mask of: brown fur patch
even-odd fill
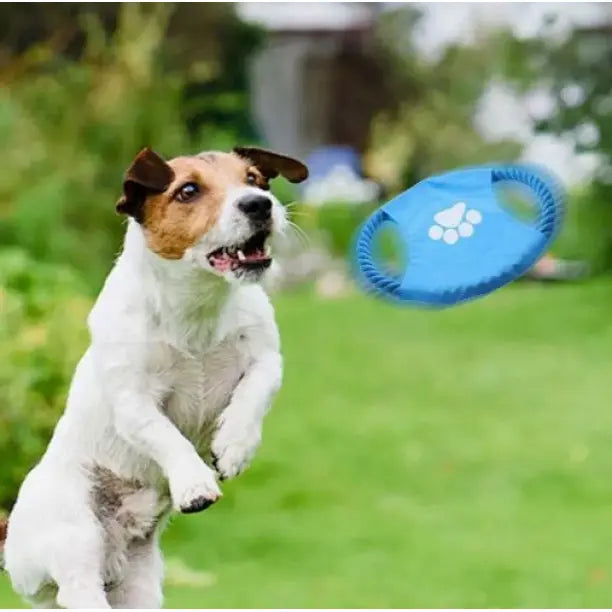
[[[110,470],[96,464],[92,469],[92,479],[94,484],[92,489],[93,501],[93,508],[94,512],[98,518],[103,523],[115,518],[122,506],[126,497],[143,489],[144,485],[136,480],[129,480],[120,478]]]
[[[157,492],[135,479],[123,479],[110,470],[96,464],[91,471],[93,484],[92,489],[92,508],[97,518],[111,536],[110,531],[120,529],[128,539],[147,539],[153,531],[157,523],[158,518],[157,507],[160,501]]]
[[[247,174],[250,169],[250,164],[236,155],[223,153],[205,153],[195,156],[174,158],[167,163],[174,172],[174,179],[163,193],[150,195],[145,202],[142,221],[148,246],[153,251],[166,259],[180,259],[188,248],[194,245],[218,220],[224,200],[229,189],[246,185]],[[184,203],[177,200],[174,195],[181,186],[189,182],[195,182],[200,188],[200,194],[190,202]],[[258,172],[260,186],[267,184],[264,177]]]
[[[148,193],[161,193],[169,186],[173,179],[173,173],[170,167],[162,158],[149,148],[145,148],[138,154],[124,175],[123,194],[117,203],[116,208],[117,212],[130,215],[140,222],[142,218],[142,206]]]
[[[155,532],[160,522],[164,520],[170,509],[170,498],[167,492],[161,492],[135,479],[122,478],[109,469],[98,465],[91,465],[90,469],[91,486],[90,499],[91,507],[103,530],[105,543],[105,560],[103,568],[103,579],[107,592],[117,587],[125,576],[130,556],[139,554],[139,550],[150,545]]]
[[[8,528],[8,519],[4,518],[0,518],[0,570],[4,569],[4,544],[6,540],[6,532]]]
[[[3,553],[5,541],[7,536],[8,520],[5,518],[0,518],[0,562]]]
[[[281,175],[291,182],[296,183],[302,182],[308,178],[308,168],[300,161],[294,158],[265,149],[257,147],[234,147],[233,152],[239,156],[248,160],[261,170],[261,171],[266,178],[271,179]]]

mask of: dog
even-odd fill
[[[166,160],[148,148],[141,151],[126,172],[117,211],[129,217],[123,247],[88,318],[91,342],[76,368],[65,408],[43,457],[24,480],[9,518],[3,560],[14,589],[34,607],[95,608],[161,608],[163,563],[158,542],[170,512],[194,513],[205,509],[222,497],[217,481],[235,477],[247,467],[260,443],[263,419],[282,382],[282,364],[279,335],[271,304],[261,282],[274,264],[270,247],[290,227],[284,208],[269,190],[269,181],[280,175],[295,183],[305,180],[309,171],[300,160],[255,147],[236,147],[230,153],[208,152]]]

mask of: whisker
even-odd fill
[[[310,246],[311,240],[310,236],[300,227],[296,224],[291,221],[288,221],[288,225],[287,227],[291,229],[293,233],[300,242],[303,247],[307,247]]]

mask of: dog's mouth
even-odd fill
[[[270,234],[268,231],[263,230],[256,233],[243,243],[237,245],[220,247],[207,255],[207,259],[210,265],[215,269],[222,272],[229,270],[234,271],[252,271],[263,270],[269,267],[272,261],[270,254],[270,246],[265,244]]]

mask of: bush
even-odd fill
[[[588,261],[594,274],[608,273],[612,268],[612,190],[596,183],[570,193],[566,220],[558,241],[553,247],[555,254],[565,257]]]
[[[321,206],[313,206],[305,204],[297,204],[292,210],[296,222],[310,237],[323,243],[332,256],[341,258],[346,257],[349,253],[355,233],[359,227],[379,205],[373,203],[361,204],[349,204],[341,202],[329,202]]]
[[[0,508],[9,509],[15,498],[19,485],[26,473],[40,458],[64,406],[69,382],[75,365],[88,340],[85,319],[90,305],[89,300],[83,297],[85,286],[69,268],[37,262],[19,248],[0,251],[0,387],[4,391],[0,396]]]
[[[86,21],[87,45],[79,62],[59,55],[43,45],[31,49],[0,74],[3,84],[0,90],[0,145],[6,153],[0,178],[0,244],[21,246],[37,259],[73,265],[87,278],[93,291],[97,289],[120,245],[122,225],[114,210],[124,170],[137,152],[147,144],[167,156],[213,148],[225,149],[235,144],[241,136],[229,121],[220,126],[200,122],[197,130],[189,132],[186,125],[185,93],[188,85],[187,66],[181,72],[164,67],[165,35],[172,7],[167,5],[122,4],[115,33],[109,38],[97,19],[90,15]],[[206,96],[200,95],[191,105],[216,108]],[[220,102],[224,92],[215,92]]]

